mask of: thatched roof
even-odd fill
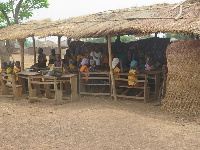
[[[97,37],[104,37],[109,34],[116,35],[120,33],[121,35],[140,34],[146,34],[158,32],[162,32],[179,33],[196,34],[200,35],[200,4],[199,0],[190,0],[180,4],[159,4],[150,6],[140,7],[135,7],[124,9],[102,12],[94,14],[71,18],[63,20],[56,21],[52,21],[48,19],[41,21],[30,21],[26,23],[5,28],[0,30],[0,40],[5,39],[12,39],[23,38],[31,36],[38,36],[42,37],[58,35],[76,39],[82,38]]]

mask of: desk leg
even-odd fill
[[[62,90],[61,89],[59,90],[56,83],[54,85],[55,90],[55,94],[56,104],[58,105],[63,103],[62,99],[63,95],[62,94]]]
[[[71,90],[71,101],[75,101],[78,100],[77,86],[77,77],[75,76],[70,78]]]
[[[50,85],[45,85],[45,97],[47,98],[51,98],[51,92]]]
[[[155,77],[155,94],[157,98],[159,94],[160,84],[160,74],[156,74]]]
[[[22,78],[19,77],[19,85],[22,85],[22,93],[25,94],[26,92],[26,86],[25,85],[26,79]]]

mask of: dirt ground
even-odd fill
[[[154,106],[154,103],[144,103],[140,101],[124,100],[113,101],[106,97],[81,97],[80,101],[70,102],[66,101],[63,105],[56,105],[52,102],[42,101],[29,104],[27,99],[15,101],[10,98],[0,95],[0,149],[6,150],[9,149],[24,149],[47,150],[51,149],[72,150],[112,150],[110,149],[117,150],[162,150],[174,150],[172,149],[181,150],[195,150],[200,149],[200,122],[199,117],[185,117],[178,115],[170,114],[162,110],[158,106]]]

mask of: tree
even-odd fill
[[[48,0],[8,0],[5,2],[0,2],[0,27],[10,26],[10,25],[14,24],[18,24],[22,22],[24,20],[30,18],[33,14],[33,10],[43,8],[48,8],[49,5]]]
[[[24,20],[29,18],[33,15],[33,11],[37,9],[44,8],[48,8],[49,5],[48,0],[4,0],[4,2],[0,2],[0,29],[6,27],[6,26],[10,26],[14,24],[18,24],[23,22]],[[9,60],[11,45],[13,45],[14,41],[6,41],[6,44],[7,45],[2,45],[5,47],[0,49],[1,60],[3,60],[4,57],[4,61],[8,62]],[[5,43],[5,42],[1,42],[4,43]],[[13,44],[10,44],[11,43]]]

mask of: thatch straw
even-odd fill
[[[183,40],[172,43],[167,49],[167,53],[168,65],[169,73],[167,89],[166,98],[164,99],[164,103],[163,108],[168,110],[172,112],[186,114],[199,114],[200,112],[200,78],[200,44],[200,40]]]
[[[42,37],[51,36],[67,36],[75,39],[93,37],[106,37],[110,32],[113,36],[119,33],[122,35],[125,34],[129,35],[130,34],[146,34],[158,32],[184,33],[191,34],[196,34],[200,35],[200,22],[199,13],[200,8],[199,1],[191,0],[180,4],[159,4],[150,6],[140,7],[136,7],[111,11],[98,13],[94,14],[71,18],[63,20],[56,21],[52,21],[48,19],[41,21],[31,21],[24,23],[21,25],[16,25],[9,27],[0,30],[0,40],[9,39],[25,38],[31,36],[38,36]]]

